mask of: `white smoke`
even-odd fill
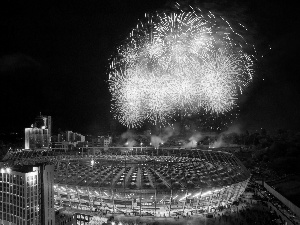
[[[159,148],[159,145],[162,144],[166,143],[170,137],[174,135],[174,133],[176,133],[177,128],[175,127],[165,127],[159,136],[153,135],[151,137],[151,145],[155,148]]]
[[[188,149],[197,147],[198,142],[203,139],[203,135],[199,132],[194,133],[189,139],[189,142],[183,145],[183,147]]]
[[[164,128],[164,129],[161,135],[161,140],[162,138],[163,142],[167,142],[170,137],[173,136],[174,132],[175,134],[175,129],[177,128],[171,127],[168,127]]]
[[[151,144],[155,149],[159,148],[159,145],[163,143],[163,141],[160,137],[156,136],[152,135],[154,136],[151,136]]]
[[[136,143],[135,138],[135,134],[131,131],[129,130],[127,131],[121,135],[122,140],[123,140],[127,141],[125,143],[126,146],[131,148],[131,147],[135,146]]]
[[[126,143],[126,147],[127,146],[131,148],[136,145],[136,141],[132,139],[128,139]]]
[[[239,134],[243,133],[241,131],[241,125],[239,124],[235,124],[231,126],[227,129],[227,130],[221,133],[222,134],[226,135],[234,133]]]
[[[227,129],[227,130],[221,133],[220,134],[217,140],[209,146],[212,148],[218,148],[225,147],[229,144],[225,142],[223,138],[224,138],[224,135],[229,135],[234,133],[237,134],[241,134],[241,125],[239,124],[235,124],[231,126]]]
[[[213,148],[217,148],[224,147],[225,146],[225,142],[223,140],[223,135],[221,134],[218,138],[210,147]]]

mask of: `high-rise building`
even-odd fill
[[[74,149],[74,147],[86,145],[85,142],[85,136],[75,132],[71,131],[65,131],[52,136],[51,139],[51,149],[54,150],[58,150],[58,151],[62,150],[66,152]]]
[[[61,132],[58,134],[56,139],[55,142],[63,142],[63,141],[71,143],[80,142],[85,142],[85,136],[75,132],[71,131],[63,131],[65,132]]]
[[[108,147],[110,143],[111,145],[112,141],[112,137],[110,136],[99,136],[95,138],[92,138],[91,143],[91,147]]]
[[[54,200],[53,181],[54,167],[53,165],[45,164],[41,164],[21,166],[15,166],[11,168],[7,167],[0,163],[0,224],[7,225],[55,225]]]
[[[52,125],[52,121],[51,116],[44,116],[40,114],[40,115],[36,117],[35,121],[31,126],[30,128],[25,128],[25,149],[47,148],[48,148],[51,142]]]

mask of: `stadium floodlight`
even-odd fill
[[[190,193],[186,195],[180,199],[178,200],[181,201],[191,195],[191,193]]]
[[[203,193],[201,192],[200,192],[194,195],[193,197],[200,197],[198,196],[203,197],[204,197],[213,193],[212,191],[208,191]],[[214,192],[216,192],[215,190]],[[201,193],[202,193],[202,194],[201,195]]]
[[[213,193],[210,191],[208,191],[206,192],[202,194],[201,193],[201,197],[204,197]]]
[[[197,196],[201,195],[202,192],[200,192],[196,194],[192,197],[199,197]]]

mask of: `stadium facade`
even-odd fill
[[[110,213],[125,213],[141,214],[146,213],[154,215],[168,215],[192,213],[211,212],[221,206],[225,206],[237,200],[244,191],[250,178],[250,174],[239,160],[231,153],[215,150],[188,150],[174,148],[164,149],[142,149],[134,151],[124,148],[114,148],[96,155],[61,155],[57,156],[52,152],[39,157],[26,154],[29,161],[36,159],[41,160],[46,157],[55,164],[54,191],[56,207],[69,207],[83,209],[100,209]]]

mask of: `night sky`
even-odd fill
[[[107,83],[108,75],[108,59],[114,52],[116,48],[136,24],[138,19],[143,17],[144,13],[170,7],[173,2],[165,0],[112,0],[108,1],[83,1],[79,4],[72,1],[64,1],[54,4],[50,1],[42,1],[32,4],[27,1],[21,4],[2,5],[0,16],[1,41],[0,54],[1,113],[0,132],[21,132],[32,123],[34,119],[40,112],[45,115],[52,115],[55,132],[58,128],[72,130],[76,132],[93,134],[110,131],[110,96]],[[254,39],[257,44],[259,54],[264,54],[264,57],[259,59],[259,65],[254,83],[246,92],[241,101],[241,113],[238,123],[242,124],[243,128],[253,130],[263,127],[269,129],[298,129],[300,124],[299,104],[300,100],[299,47],[299,20],[295,3],[284,2],[284,6],[271,1],[249,1],[242,2],[238,1],[220,1],[227,7],[239,9],[243,5],[246,9],[248,22],[255,32]],[[203,5],[202,1],[189,1],[196,2]]]

